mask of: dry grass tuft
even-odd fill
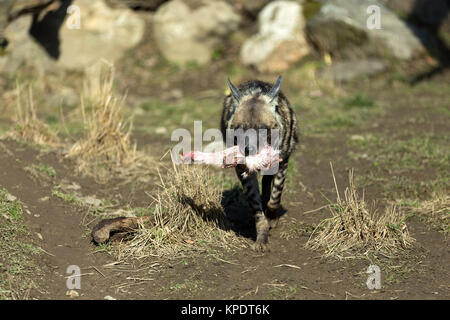
[[[345,199],[341,198],[338,191],[334,174],[332,169],[333,178],[335,182],[337,197],[337,203],[330,203],[330,209],[332,217],[324,220],[317,226],[305,246],[314,250],[325,250],[325,256],[333,256],[339,258],[363,257],[369,253],[376,254],[381,254],[388,257],[392,257],[400,253],[400,251],[410,247],[415,240],[409,234],[405,221],[408,217],[394,206],[387,207],[384,213],[381,214],[372,208],[368,206],[364,199],[364,194],[361,199],[356,190],[354,183],[353,170],[349,174],[349,186],[345,191]]]
[[[132,240],[121,244],[118,249],[119,260],[130,258],[142,259],[148,256],[155,256],[174,257],[185,251],[202,251],[209,250],[213,247],[231,248],[230,246],[238,244],[240,240],[230,229],[221,203],[222,197],[222,187],[218,185],[216,180],[211,174],[208,168],[197,165],[174,165],[173,170],[163,179],[160,175],[161,181],[161,187],[152,204],[153,212],[151,219],[154,223],[150,226],[142,226]]]
[[[76,159],[79,172],[97,177],[102,181],[118,174],[133,175],[150,168],[153,161],[148,157],[136,150],[136,144],[132,144],[130,137],[132,129],[132,123],[131,118],[125,119],[124,112],[124,98],[119,99],[114,96],[113,91],[114,69],[111,64],[106,67],[102,66],[94,76],[87,79],[81,101],[81,113],[84,125],[85,136],[75,143],[67,153],[67,157]]]
[[[404,208],[411,212],[412,212],[422,218],[428,223],[435,229],[442,232],[447,236],[449,235],[450,231],[450,195],[443,193],[433,194],[432,198],[428,200],[422,201],[417,205],[413,206],[407,206]]]
[[[51,131],[47,124],[38,119],[34,105],[33,92],[31,85],[28,86],[28,90],[25,90],[16,82],[16,104],[14,120],[15,126],[12,130],[6,133],[2,138],[11,138],[20,141],[42,145],[51,146],[55,146],[59,144],[59,140],[57,134]]]

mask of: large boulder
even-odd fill
[[[259,13],[258,18],[259,29],[258,33],[249,38],[242,46],[240,53],[240,57],[242,62],[247,65],[253,65],[259,70],[265,72],[279,72],[287,69],[310,52],[306,39],[304,30],[305,26],[305,22],[302,11],[302,7],[299,3],[291,1],[275,1],[270,3]]]
[[[308,37],[320,50],[339,56],[349,57],[375,55],[390,55],[400,59],[409,59],[426,51],[422,43],[428,41],[427,34],[402,20],[379,0],[333,0],[324,4],[317,15],[307,23]],[[368,20],[374,17],[374,11],[368,13],[368,8],[373,5],[378,6],[380,15],[381,28],[368,28]]]
[[[21,15],[29,13],[37,13],[55,0],[1,0],[0,9],[0,48],[6,47],[8,41],[3,35],[5,29],[9,22],[15,19]]]
[[[375,59],[357,59],[359,60],[343,61],[339,61],[331,65],[326,67],[320,71],[319,76],[323,79],[328,81],[341,82],[345,82],[361,78],[366,78],[378,74],[386,69],[386,65],[383,60]]]
[[[74,0],[68,14],[70,1],[58,1],[38,15],[23,15],[8,25],[5,31],[5,35],[9,42],[6,52],[0,59],[0,70],[5,69],[12,72],[25,64],[30,64],[40,72],[52,70],[83,70],[101,59],[113,62],[122,56],[124,51],[138,44],[143,36],[145,28],[145,23],[139,16],[129,9],[113,9],[107,6],[103,0],[92,1],[88,0]],[[76,25],[76,12],[80,12],[79,29]]]
[[[211,59],[215,50],[220,47],[223,41],[228,35],[239,27],[240,21],[240,16],[234,12],[233,8],[224,1],[206,0],[188,1],[190,0],[173,0],[160,6],[154,17],[154,34],[156,43],[162,54],[169,61],[180,64],[184,64],[188,62],[195,62],[201,65],[208,63]]]
[[[8,22],[10,8],[12,4],[12,0],[7,0],[6,2],[1,4],[0,7],[0,49],[7,46],[7,40],[3,34]]]

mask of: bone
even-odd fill
[[[237,166],[239,164],[245,164],[249,172],[255,172],[264,169],[268,169],[274,165],[282,161],[279,155],[280,151],[268,145],[262,148],[258,154],[246,156],[241,153],[238,146],[234,146],[218,152],[210,153],[195,151],[182,155],[181,158],[184,163],[200,163],[210,165],[221,166],[224,168],[229,168]]]
[[[150,221],[150,217],[142,217],[138,218],[134,217],[116,217],[118,218],[106,219],[99,222],[93,229],[91,234],[94,242],[98,244],[106,242],[108,240],[112,241],[116,241],[121,239],[128,235],[139,227],[139,225]]]

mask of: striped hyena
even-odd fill
[[[257,173],[249,174],[245,165],[240,164],[236,168],[237,175],[240,180],[251,211],[255,219],[257,236],[255,246],[256,250],[263,250],[267,248],[269,232],[269,228],[277,222],[277,212],[279,208],[287,171],[289,157],[293,151],[298,141],[296,118],[288,100],[280,90],[282,78],[280,75],[275,85],[256,80],[247,82],[236,87],[227,79],[231,93],[224,99],[221,123],[221,130],[227,147],[238,144],[239,135],[252,129],[259,132],[265,131],[265,141],[260,141],[262,136],[258,134],[256,143],[250,143],[248,139],[239,144],[246,155],[256,152],[267,143],[271,143],[271,132],[278,130],[278,144],[282,161],[279,165],[278,170],[275,174],[263,175],[262,182],[262,197],[260,194]],[[234,135],[230,140],[230,134]]]

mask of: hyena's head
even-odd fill
[[[242,153],[246,155],[255,154],[263,147],[267,144],[271,144],[278,143],[279,125],[277,109],[278,107],[278,95],[281,85],[282,77],[280,76],[273,87],[268,86],[264,86],[259,82],[249,82],[244,90],[240,90],[232,84],[229,78],[227,79],[231,94],[236,106],[233,116],[230,120],[229,127],[232,131],[234,136],[233,145],[239,145]]]

